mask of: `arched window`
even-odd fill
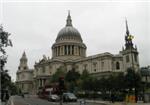
[[[118,62],[116,62],[116,69],[119,70],[120,68],[120,63]]]

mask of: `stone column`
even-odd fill
[[[62,49],[62,55],[66,55],[64,53],[65,47],[63,44]]]
[[[58,57],[60,54],[60,46],[58,46]]]
[[[75,46],[75,50],[77,56],[78,54],[78,46]]]
[[[84,50],[84,56],[86,56],[86,47]]]
[[[57,56],[57,47],[55,47],[55,56]]]
[[[60,46],[60,55],[62,55],[62,46]]]
[[[41,82],[39,78],[38,83],[39,81],[39,87],[41,87]]]
[[[56,58],[56,49],[54,47],[54,55]]]
[[[59,46],[57,46],[57,56],[59,56]]]
[[[76,46],[74,46],[74,55],[76,55]]]
[[[39,78],[37,81],[38,88],[40,86],[39,82]]]
[[[68,46],[64,45],[64,55],[67,55],[67,47]]]
[[[83,56],[83,50],[81,46],[80,49],[80,55]]]
[[[54,49],[52,47],[52,55],[54,58]]]
[[[72,45],[70,45],[70,55],[72,55]]]
[[[68,56],[68,45],[66,45],[67,54]]]
[[[74,45],[72,45],[72,55],[74,55]]]
[[[59,46],[59,57],[61,54],[61,46]]]
[[[78,45],[78,55],[82,55],[80,53],[80,47]]]
[[[44,86],[44,82],[42,78],[42,88]]]

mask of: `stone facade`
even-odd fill
[[[84,44],[81,36],[77,29],[73,27],[71,17],[69,12],[66,22],[66,26],[60,30],[58,34],[54,44],[52,46],[52,56],[53,57],[49,58],[44,55],[42,59],[35,63],[33,73],[33,91],[34,89],[36,93],[37,92],[39,88],[44,86],[48,84],[51,77],[57,70],[58,68],[63,67],[64,67],[66,71],[72,70],[73,68],[80,73],[84,72],[83,71],[83,70],[87,70],[91,75],[94,75],[98,77],[101,75],[105,76],[113,72],[125,72],[128,67],[134,67],[137,71],[139,68],[139,64],[138,53],[137,48],[133,46],[132,39],[128,29],[128,25],[126,20],[126,29],[125,44],[125,48],[122,49],[119,53],[115,55],[108,52],[103,53],[90,56],[86,56],[86,50],[87,48],[85,44]]]
[[[25,52],[24,52],[21,59],[20,60],[20,64],[17,71],[16,76],[17,74],[16,78],[17,76],[16,81],[16,83],[18,87],[21,91],[21,92],[26,93],[31,93],[32,92],[33,84],[33,70],[28,68],[27,62],[27,58]]]

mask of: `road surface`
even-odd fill
[[[8,102],[7,101],[7,105],[60,105],[60,103],[58,102],[50,102],[46,100],[41,99],[34,97],[30,97],[32,96],[23,98],[20,96],[11,96]],[[79,100],[78,102],[69,102],[61,104],[63,105],[106,105],[102,103],[103,104],[99,103],[88,102],[85,104],[81,104]]]

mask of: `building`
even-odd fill
[[[72,25],[72,20],[69,12],[67,18],[66,22],[66,26],[60,30],[54,43],[51,48],[52,50],[52,56],[53,57],[49,58],[44,55],[42,60],[39,60],[41,61],[35,63],[33,73],[33,90],[37,90],[34,92],[37,92],[39,88],[45,86],[49,81],[52,75],[56,72],[58,68],[65,68],[66,71],[72,70],[73,68],[80,73],[84,70],[86,70],[92,75],[99,77],[102,75],[107,75],[113,72],[124,72],[127,68],[132,67],[134,67],[137,71],[139,68],[139,64],[138,53],[137,48],[133,45],[132,41],[133,37],[129,32],[127,21],[126,22],[126,29],[125,44],[125,48],[124,48],[116,55],[112,54],[108,52],[103,53],[90,56],[86,56],[86,48],[87,50],[86,44],[82,41],[82,36],[78,30]],[[17,71],[17,75],[19,74]],[[17,70],[20,71],[22,70]]]
[[[148,67],[141,67],[140,70],[142,77],[142,81],[146,83],[150,83],[150,66],[146,66]]]
[[[21,92],[26,93],[31,93],[33,88],[33,69],[29,69],[27,63],[28,60],[26,56],[26,53],[24,52],[20,60],[20,62],[16,75],[17,75],[16,78],[16,84],[21,91]]]

